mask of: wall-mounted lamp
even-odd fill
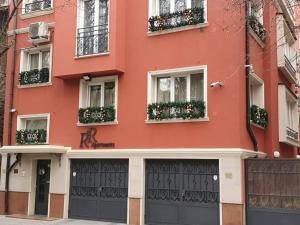
[[[92,78],[88,75],[84,75],[83,78],[85,81],[91,81]]]
[[[274,151],[274,157],[275,159],[279,159],[280,157],[280,152],[276,151]]]

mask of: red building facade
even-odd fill
[[[9,41],[15,40],[15,47],[9,50],[8,57],[7,78],[4,144],[1,150],[2,156],[1,197],[4,209],[8,206],[8,213],[30,215],[39,214],[51,217],[87,219],[122,222],[130,224],[181,224],[184,220],[191,224],[244,224],[245,195],[244,190],[244,159],[251,157],[273,157],[275,151],[285,158],[296,158],[299,142],[299,131],[298,98],[294,91],[298,81],[294,4],[290,5],[284,0],[267,4],[261,1],[252,1],[249,8],[249,65],[245,63],[247,48],[245,2],[180,0],[117,1],[113,0],[43,1],[24,1],[16,17],[16,26],[12,21],[9,31]],[[246,126],[247,122],[246,110],[249,106],[249,128],[253,133],[258,145],[256,151]],[[249,104],[246,104],[246,68],[249,72]],[[8,174],[7,158],[11,158],[10,165],[16,160],[16,166]],[[8,185],[9,195],[4,195]]]

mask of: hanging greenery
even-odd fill
[[[43,129],[25,130],[24,129],[16,131],[16,143],[19,144],[41,144],[46,143],[47,139],[47,131]]]
[[[266,128],[268,125],[268,114],[266,110],[255,105],[252,105],[251,108],[251,118],[252,122],[264,128]]]
[[[40,70],[36,69],[28,71],[21,72],[19,75],[19,81],[20,85],[27,85],[32,84],[45,83],[49,82],[49,68],[43,68]]]
[[[78,115],[79,117],[79,122],[85,124],[92,123],[96,123],[111,122],[115,120],[115,108],[111,106],[107,106],[109,107],[96,107],[80,108],[79,111]]]
[[[181,11],[179,11],[172,13],[163,14],[158,16],[154,16],[150,17],[148,21],[149,23],[149,31],[153,32],[158,31],[175,28],[178,27],[190,25],[194,25],[205,22],[204,13],[204,8],[200,7],[202,8],[196,8],[188,9]]]
[[[186,120],[191,119],[197,119],[205,117],[205,103],[202,101],[193,101],[189,102],[180,102],[158,103],[153,103],[148,105],[148,116],[149,120],[159,120],[178,119],[182,119]]]
[[[249,22],[250,26],[255,33],[260,39],[263,43],[265,41],[266,35],[266,31],[264,27],[258,20],[256,17],[257,16],[251,15],[249,18]]]

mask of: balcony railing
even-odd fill
[[[266,128],[268,125],[268,114],[266,110],[255,105],[252,105],[251,108],[251,121],[256,124],[264,128]]]
[[[30,3],[25,4],[25,13],[27,13],[43,10],[51,8],[51,0],[41,0],[43,1],[38,1]]]
[[[191,119],[195,119],[204,118],[205,116],[205,103],[202,101],[193,101],[189,102],[180,102],[158,103],[153,103],[148,105],[148,119],[151,120],[161,120],[180,119],[188,120]]]
[[[25,85],[36,84],[45,83],[49,82],[49,68],[42,68],[41,70],[35,69],[34,70],[21,72],[19,75],[19,84],[21,85]]]
[[[45,144],[47,141],[47,131],[43,129],[38,129],[36,130],[20,130],[16,131],[16,143],[19,144]]]
[[[95,123],[100,123],[111,122],[115,121],[115,108],[111,106],[107,106],[109,107],[96,107],[80,108],[79,111],[78,115],[79,119],[79,122],[84,124]]]
[[[286,127],[286,134],[288,138],[298,141],[298,132],[288,127]]]
[[[255,15],[251,15],[249,18],[249,24],[252,29],[254,32],[259,38],[262,42],[264,42],[266,37],[266,31],[264,27],[259,21]]]
[[[296,80],[296,72],[297,58],[297,54],[295,50],[287,44],[285,44],[284,47],[284,57],[285,65],[289,71],[294,77]]]
[[[157,16],[150,17],[148,21],[149,23],[149,31],[152,32],[175,28],[190,25],[194,25],[198,24],[203,23],[205,22],[204,13],[204,7],[199,7],[201,8],[197,8],[187,9],[183,11],[180,11],[172,13],[165,14]]]
[[[79,28],[77,34],[77,56],[93,55],[94,54],[106,53],[108,50],[108,27],[109,26],[106,25],[102,26],[96,26],[83,28]]]

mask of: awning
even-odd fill
[[[22,145],[18,146],[4,146],[1,148],[0,149],[0,153],[11,153],[38,154],[50,154],[48,153],[57,154],[63,154],[68,152],[71,148],[66,147],[62,146],[48,145],[29,145],[27,146]]]

